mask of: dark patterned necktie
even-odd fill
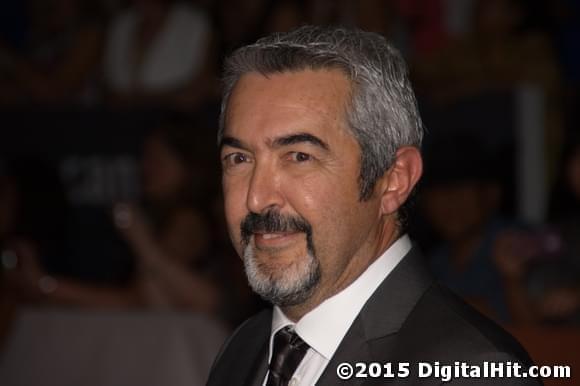
[[[266,386],[287,386],[292,376],[308,350],[309,346],[294,332],[290,326],[287,326],[277,332],[274,337],[272,358],[269,365],[269,374],[266,382]]]

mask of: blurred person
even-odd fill
[[[474,9],[471,33],[449,43],[445,48],[428,58],[417,58],[414,63],[415,82],[422,97],[436,106],[452,106],[462,100],[505,93],[515,94],[525,86],[538,91],[542,99],[545,152],[549,179],[553,176],[561,148],[563,131],[562,100],[562,89],[560,71],[550,38],[543,31],[529,24],[531,5],[521,0],[477,0]]]
[[[492,158],[474,136],[462,133],[456,133],[441,137],[426,150],[427,165],[421,199],[421,206],[428,221],[442,242],[431,254],[430,258],[433,271],[440,280],[490,317],[504,322],[513,320],[512,305],[506,287],[509,283],[505,282],[500,269],[496,263],[496,250],[504,234],[517,227],[515,223],[504,218],[499,214],[502,193],[497,174],[494,170]],[[511,255],[505,259],[512,259]]]
[[[222,311],[223,295],[215,276],[219,260],[210,255],[211,235],[207,217],[198,204],[200,198],[207,190],[203,164],[198,163],[205,153],[199,144],[196,151],[196,136],[192,129],[168,126],[153,131],[144,142],[142,158],[144,206],[131,203],[117,203],[113,209],[113,219],[117,228],[132,249],[136,260],[136,268],[133,279],[124,287],[99,286],[80,281],[48,274],[39,263],[34,251],[21,248],[16,251],[24,265],[18,272],[17,282],[35,295],[34,301],[51,304],[64,304],[95,307],[143,307],[151,309],[175,309],[192,311],[215,315]]]
[[[175,0],[128,0],[128,6],[115,15],[109,27],[104,54],[104,76],[110,104],[114,106],[152,106],[191,110],[204,102],[213,93],[215,60],[214,55],[214,37],[208,15],[200,8],[194,6],[191,2]]]
[[[97,3],[78,0],[30,0],[29,5],[30,29],[27,40],[19,47],[12,46],[7,42],[0,41],[0,104],[11,106],[20,106],[34,104],[42,106],[67,105],[90,105],[98,102],[99,71],[104,35],[104,20]]]
[[[394,0],[393,3],[397,12],[404,21],[408,29],[409,41],[409,56],[415,58],[415,60],[423,60],[431,57],[442,49],[447,46],[449,37],[445,27],[445,6],[444,1],[440,0],[423,1],[421,0]]]
[[[545,225],[535,229],[524,231],[520,230],[507,232],[503,234],[496,244],[495,261],[506,284],[506,292],[512,303],[512,323],[539,324],[549,323],[566,324],[578,324],[580,320],[580,288],[579,284],[580,274],[577,251],[571,248],[577,242],[576,238],[569,243],[559,228],[552,225]]]
[[[211,245],[211,231],[209,221],[200,204],[207,194],[208,178],[203,148],[195,143],[197,134],[189,128],[176,126],[153,130],[144,143],[141,166],[144,202],[142,207],[133,204],[121,203],[114,206],[114,218],[116,226],[132,248],[137,259],[137,275],[148,306],[172,308],[188,308],[216,312],[219,306],[219,289],[207,269],[211,269],[212,258],[209,254]]]
[[[518,324],[536,324],[544,322],[578,321],[580,306],[580,259],[580,246],[578,242],[578,205],[573,193],[576,173],[574,145],[569,147],[566,166],[563,171],[563,182],[553,200],[556,217],[546,225],[531,227],[501,217],[498,212],[499,187],[493,176],[492,162],[477,151],[466,154],[452,149],[465,148],[460,138],[449,139],[450,147],[442,146],[434,148],[443,160],[440,170],[433,172],[430,178],[428,171],[422,199],[427,216],[445,243],[432,254],[432,267],[441,280],[489,315],[505,323]]]
[[[459,98],[496,90],[509,90],[524,83],[531,83],[540,86],[549,99],[559,95],[559,69],[556,64],[553,49],[547,37],[538,31],[522,29],[525,23],[525,4],[519,0],[480,0],[475,3],[472,30],[470,34],[453,42],[447,47],[428,60],[420,60],[415,63],[416,80],[422,92],[442,102],[449,103]]]
[[[540,322],[557,322],[580,323],[580,237],[580,171],[580,136],[576,133],[570,133],[570,137],[566,140],[559,172],[551,193],[548,222],[541,236],[542,243],[537,254],[536,265],[532,271],[532,279],[529,284],[533,293],[534,306],[536,313],[536,319]]]
[[[4,161],[0,166],[0,340],[10,325],[14,312],[20,303],[36,300],[41,287],[46,284],[45,275],[33,276],[28,274],[30,266],[28,256],[34,256],[33,266],[43,266],[43,272],[57,272],[61,270],[63,262],[61,258],[65,250],[65,229],[68,210],[64,189],[60,183],[56,171],[44,160],[19,158]]]

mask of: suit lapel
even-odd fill
[[[243,384],[249,386],[260,386],[263,382],[267,372],[268,341],[266,340],[251,363],[252,363],[249,367],[250,369],[247,375],[246,379]]]
[[[339,380],[336,374],[336,368],[340,363],[347,362],[354,366],[356,362],[363,362],[367,364],[372,361],[385,361],[396,358],[395,346],[396,342],[396,334],[422,295],[432,283],[433,279],[427,268],[422,256],[415,246],[409,252],[380,285],[364,306],[340,344],[337,350],[317,383],[319,385],[336,385]],[[352,378],[349,384],[361,384],[366,380]]]
[[[207,384],[213,386],[258,386],[262,384],[266,373],[267,365],[268,344],[269,340],[271,324],[271,310],[266,310],[250,319],[240,326],[232,335],[218,356],[212,370]]]
[[[261,386],[267,371],[267,361],[272,314],[271,309],[263,313],[248,335],[248,339],[246,349],[242,352],[234,360],[241,364],[237,374],[238,379],[243,380],[242,385],[247,386]]]
[[[344,362],[351,364],[354,368],[356,362],[369,362],[371,357],[360,321],[357,318],[343,339],[337,350],[319,379],[316,385],[333,386],[340,383],[336,373],[338,365]],[[349,380],[348,384],[358,385],[362,384],[363,379],[353,377]]]

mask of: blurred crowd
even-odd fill
[[[0,156],[0,246],[2,251],[0,331],[7,326],[15,309],[26,303],[90,307],[167,309],[203,312],[235,325],[261,305],[247,287],[240,262],[230,246],[223,222],[215,134],[219,104],[219,76],[222,58],[238,46],[275,31],[284,31],[305,23],[355,26],[386,35],[408,60],[428,132],[425,146],[426,174],[408,216],[409,231],[428,254],[437,277],[497,321],[514,324],[576,323],[580,322],[580,94],[580,2],[572,0],[245,0],[25,0],[0,4],[0,118],[2,149]],[[110,231],[101,233],[102,240],[72,247],[87,220],[72,222],[75,208],[60,160],[53,162],[9,144],[20,128],[1,116],[51,111],[128,112],[136,115],[162,110],[164,119],[144,124],[135,143],[136,194],[114,195],[99,205]],[[464,103],[498,102],[497,96],[513,95],[521,87],[533,87],[542,95],[545,178],[549,199],[543,222],[531,223],[517,215],[514,155],[517,150],[513,125],[490,119],[482,129],[483,116],[470,116],[461,122],[449,123],[444,118],[463,111]],[[96,263],[82,260],[97,249],[101,255]],[[114,132],[107,131],[111,145],[115,143]],[[121,247],[103,248],[104,243]]]

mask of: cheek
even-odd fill
[[[313,211],[320,210],[320,208],[323,203],[320,199],[321,192],[314,189],[310,189],[307,187],[303,189],[296,189],[296,185],[292,190],[292,196],[289,201],[294,206],[297,211],[304,210],[307,212],[311,212]]]
[[[289,194],[299,193],[304,204],[314,208],[319,208],[327,206],[334,207],[358,202],[360,190],[358,182],[358,167],[352,166],[348,167],[340,164],[340,168],[324,170],[304,176],[299,179],[293,179],[286,187],[285,191]]]
[[[333,239],[332,243],[336,243],[335,237],[340,238],[342,228],[355,221],[360,214],[356,208],[360,209],[358,199],[359,195],[358,185],[346,183],[346,178],[327,178],[319,175],[315,178],[307,178],[298,183],[294,183],[288,192],[287,197],[292,210],[306,219],[313,228],[315,242],[323,242],[329,238]]]
[[[295,181],[285,189],[288,200],[293,209],[309,221],[314,221],[315,218],[322,219],[332,214],[328,212],[336,212],[341,205],[345,191],[341,192],[335,179],[326,178],[319,176],[305,177],[300,181]],[[309,216],[315,217],[310,220]]]

